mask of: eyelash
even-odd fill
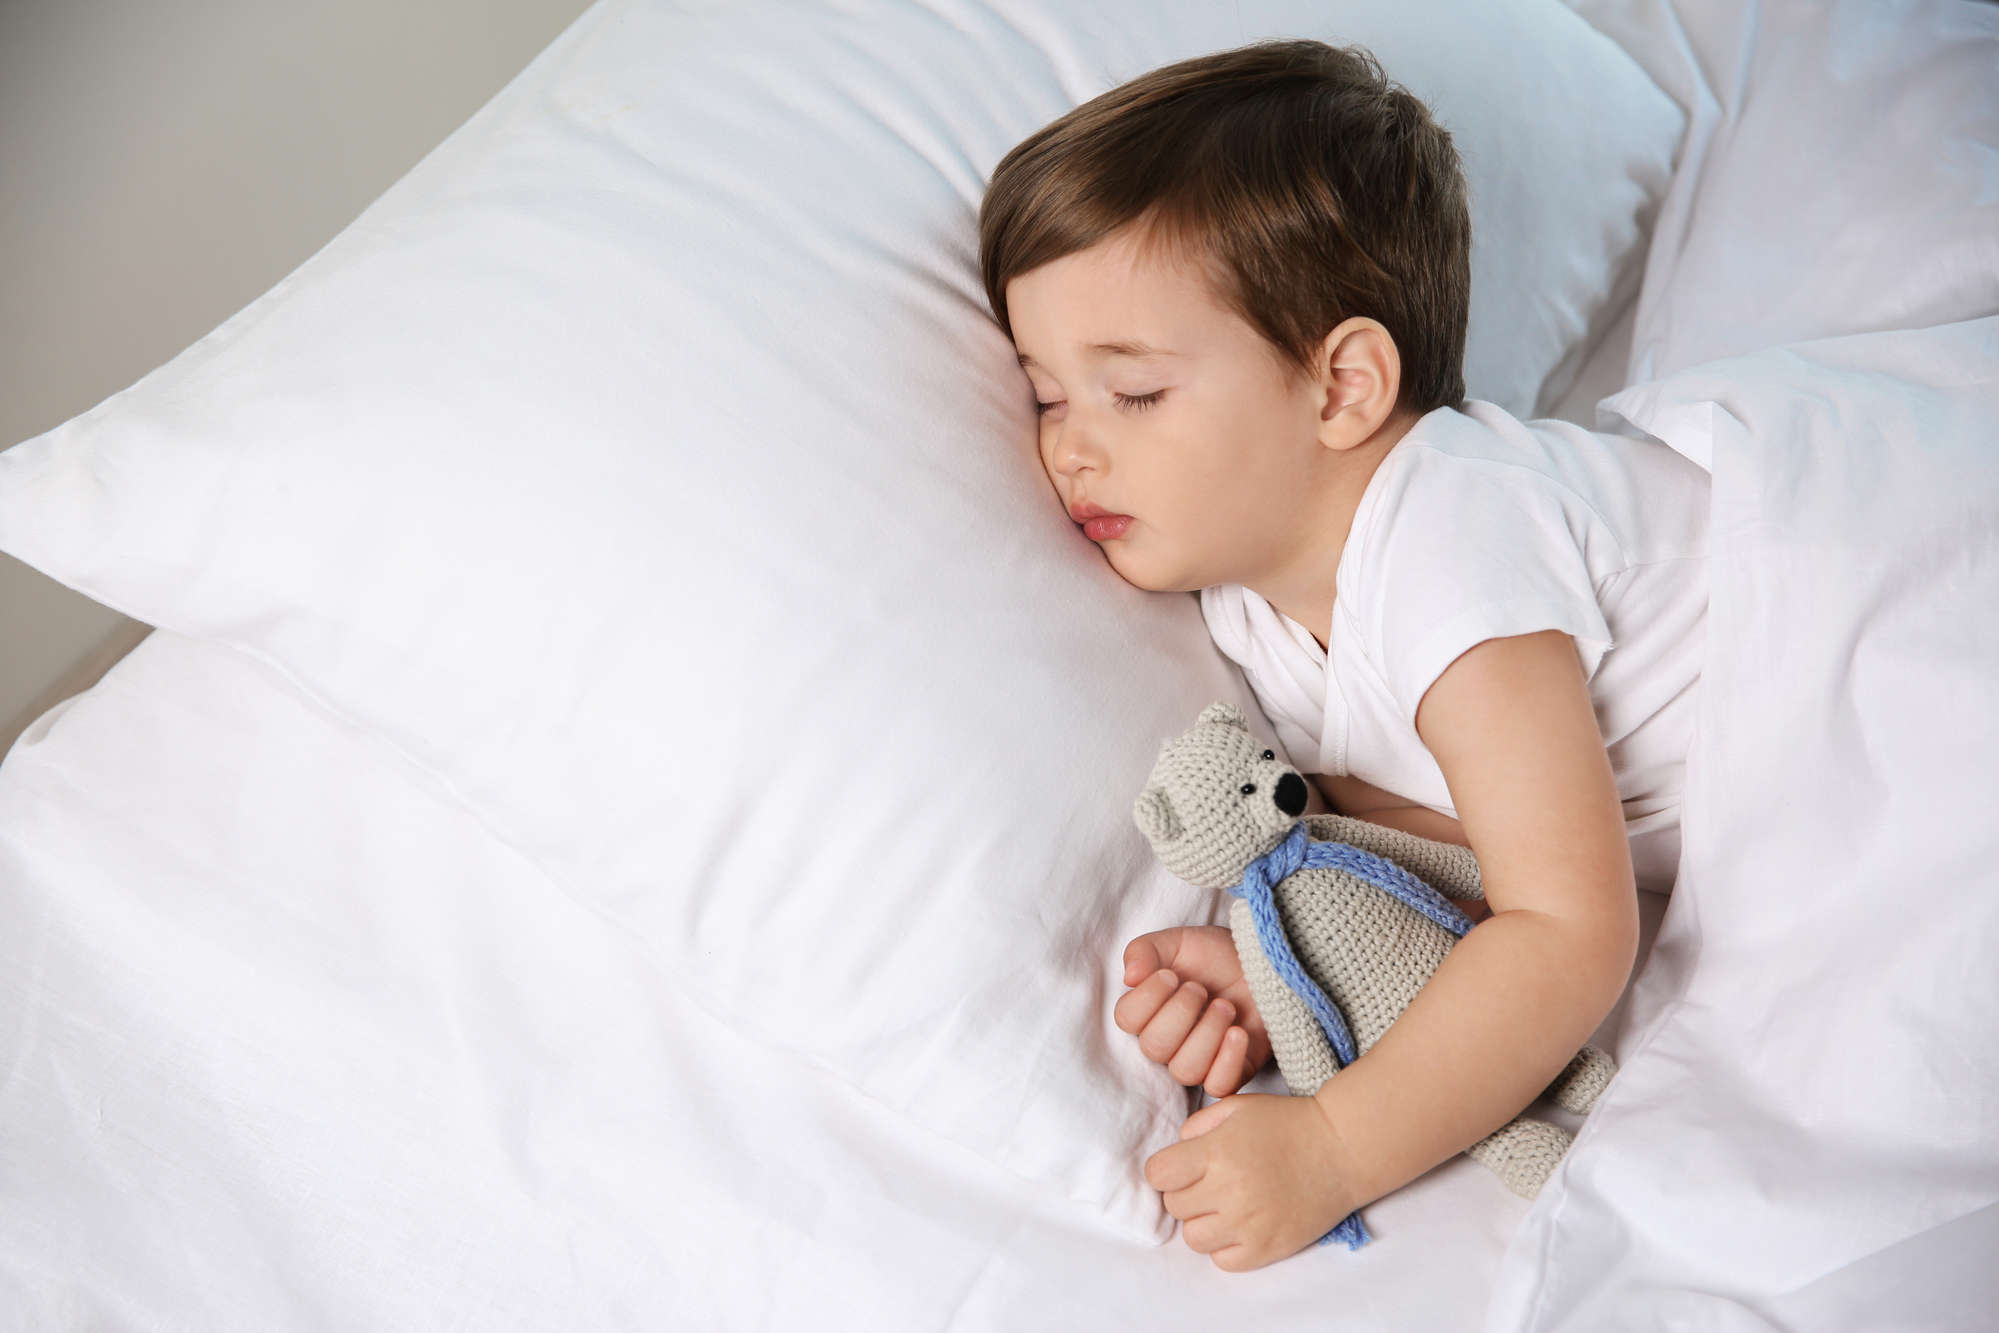
[[[1116,393],[1112,394],[1119,407],[1134,411],[1141,411],[1153,405],[1163,396],[1164,390],[1148,394],[1132,396]],[[1048,409],[1056,404],[1037,401],[1035,405],[1037,416],[1044,415]]]

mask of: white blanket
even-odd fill
[[[1990,1314],[1999,1286],[1988,1261],[1999,1232],[1999,828],[1999,482],[1999,317],[1934,329],[1827,340],[1716,363],[1611,398],[1611,410],[1711,466],[1714,480],[1714,581],[1696,746],[1689,760],[1682,869],[1650,961],[1631,994],[1637,1038],[1620,1052],[1621,1070],[1510,1248],[1490,1329],[1643,1329],[1686,1319],[1702,1328],[1964,1329]]]

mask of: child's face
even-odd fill
[[[1226,582],[1254,585],[1277,571],[1317,520],[1314,499],[1324,388],[1288,377],[1274,350],[1245,321],[1213,299],[1201,275],[1139,256],[1129,228],[1093,246],[1020,275],[1007,283],[1006,294],[1016,346],[1039,403],[1039,458],[1066,509],[1087,502],[1134,519],[1121,534],[1100,537],[1107,558],[1119,576],[1143,590],[1189,591]],[[1162,351],[1156,355],[1106,350],[1092,345],[1137,342]]]

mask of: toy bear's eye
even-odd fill
[[[1254,784],[1245,784],[1240,788],[1242,795],[1250,795],[1255,793],[1256,789]]]
[[[1274,759],[1274,751],[1267,749],[1261,753],[1261,758],[1265,760],[1270,760]]]

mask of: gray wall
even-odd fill
[[[589,5],[583,0],[0,0],[0,447],[29,439],[83,412],[172,358],[306,260],[497,91]],[[93,681],[148,629],[0,554],[0,753],[40,711]]]

